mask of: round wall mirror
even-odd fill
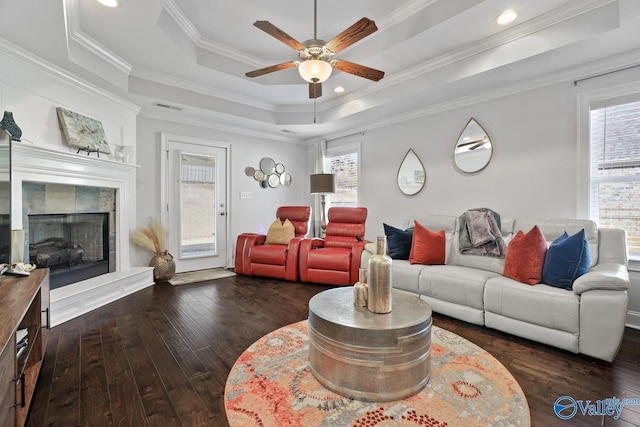
[[[280,184],[283,186],[289,186],[291,183],[291,176],[290,174],[285,172],[281,175],[280,176]]]
[[[270,187],[274,188],[279,186],[280,184],[280,176],[276,174],[272,174],[268,176],[267,180]]]
[[[460,135],[456,143],[454,150],[454,162],[456,167],[461,171],[467,173],[472,173],[480,171],[488,165],[492,157],[493,150],[492,143],[487,133],[481,125],[473,118],[471,118]]]
[[[271,158],[269,157],[265,157],[260,160],[260,169],[265,175],[269,175],[275,173],[275,169],[276,165],[275,161]]]
[[[397,178],[397,185],[401,192],[406,195],[414,195],[420,192],[424,187],[426,183],[426,172],[424,166],[421,161],[413,150],[409,149],[402,162],[398,171]]]

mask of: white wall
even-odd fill
[[[308,204],[308,173],[306,169],[306,159],[307,147],[303,145],[256,138],[193,125],[185,124],[141,116],[138,120],[137,133],[138,153],[137,162],[140,166],[138,173],[138,186],[137,221],[139,226],[147,225],[149,217],[160,218],[161,181],[160,160],[161,133],[166,133],[201,138],[228,143],[231,147],[228,218],[230,222],[229,242],[234,252],[236,236],[244,232],[265,232],[274,219],[277,208],[282,205],[293,205]],[[291,186],[261,189],[257,181],[245,175],[244,169],[249,166],[259,169],[259,162],[262,157],[271,157],[278,163],[284,164],[286,171],[292,175]],[[147,265],[150,258],[149,253],[138,248],[132,265]],[[252,192],[252,199],[240,199],[240,192]],[[229,258],[227,266],[232,266],[233,259]]]
[[[400,226],[409,213],[461,214],[468,208],[488,207],[505,216],[576,217],[576,137],[575,88],[561,85],[527,92],[421,118],[384,128],[367,131],[363,141],[362,152],[363,171],[360,186],[362,204],[369,207],[367,237],[371,239],[383,231],[382,221]],[[491,163],[479,173],[465,174],[455,168],[452,154],[459,135],[470,117],[476,118],[487,131],[493,142],[494,151]],[[396,174],[403,157],[411,147],[420,158],[426,169],[427,183],[423,191],[414,196],[404,196],[396,186]]]
[[[22,130],[23,143],[64,151],[77,151],[67,145],[60,128],[55,107],[62,107],[98,120],[103,124],[105,135],[110,146],[123,145],[136,146],[135,129],[138,107],[94,86],[43,60],[14,46],[0,43],[0,105],[3,110],[12,111],[16,122]]]

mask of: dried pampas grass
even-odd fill
[[[149,222],[149,228],[145,228],[133,230],[130,230],[130,239],[133,243],[151,251],[155,253],[163,253],[166,249],[166,231],[162,225],[157,219],[151,218]]]
[[[159,251],[166,249],[166,231],[158,219],[151,218],[149,224],[150,229],[156,240],[157,247],[160,247]]]

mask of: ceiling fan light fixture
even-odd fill
[[[309,59],[301,62],[298,66],[298,70],[302,78],[306,81],[312,83],[321,83],[325,81],[330,77],[332,70],[331,64],[327,61],[315,59]]]

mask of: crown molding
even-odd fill
[[[89,52],[127,75],[131,72],[132,65],[85,33],[80,28],[80,17],[78,0],[64,0],[64,14],[66,22],[67,44],[71,40],[75,42]]]
[[[139,106],[134,104],[75,75],[66,70],[51,63],[35,55],[4,39],[0,39],[0,53],[8,56],[28,66],[33,69],[51,76],[65,83],[90,94],[109,100],[124,107],[132,112],[136,113],[140,110]]]
[[[142,68],[134,68],[130,76],[181,89],[198,93],[236,103],[273,112],[276,108],[274,104],[260,101],[253,98],[243,96],[227,91],[221,90],[205,84],[202,84]]]
[[[394,10],[386,16],[376,19],[378,26],[383,29],[389,28],[409,18],[417,12],[438,2],[435,0],[413,0]]]
[[[165,0],[164,5],[164,9],[196,47],[200,48],[225,57],[256,67],[263,66],[264,62],[255,57],[238,50],[228,47],[209,39],[204,38],[183,12],[176,4],[173,0]]]
[[[172,114],[168,112],[151,110],[143,108],[137,116],[177,123],[185,125],[194,126],[238,135],[242,135],[254,138],[259,138],[274,141],[290,143],[300,143],[301,139],[289,137],[284,134],[281,135],[271,131],[264,131],[252,129],[243,124],[233,125],[235,124],[223,124],[223,119],[216,121],[205,119],[196,118],[189,116]]]
[[[551,27],[583,14],[612,3],[617,3],[619,0],[580,0],[569,4],[551,13],[546,14],[519,25],[460,48],[434,58],[428,61],[399,72],[382,80],[382,83],[375,86],[371,85],[367,88],[372,92],[396,85],[401,82],[413,79],[443,67],[448,66],[477,55]]]
[[[110,65],[118,69],[128,76],[131,73],[132,65],[112,52],[89,36],[81,31],[77,31],[71,35],[71,39],[96,56],[105,61]]]

